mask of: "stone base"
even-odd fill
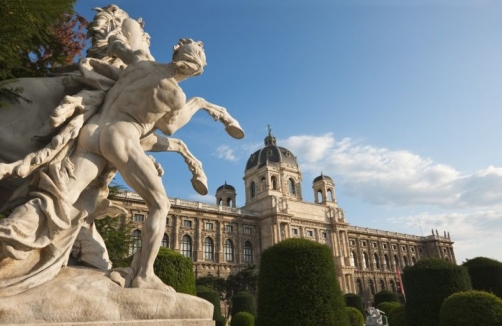
[[[215,322],[212,320],[153,320],[131,321],[104,322],[89,322],[67,323],[44,323],[43,326],[214,326]],[[22,326],[38,326],[42,324],[37,323],[35,324],[22,324]],[[2,326],[17,326],[21,324],[2,324]]]

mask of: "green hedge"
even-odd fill
[[[348,293],[344,295],[345,302],[347,307],[353,307],[357,309],[364,315],[364,311],[362,297],[358,294],[352,293]]]
[[[156,274],[164,283],[173,287],[178,292],[192,295],[196,295],[195,280],[192,263],[189,258],[185,257],[179,253],[167,248],[161,247],[154,263],[154,270]]]
[[[382,290],[374,295],[374,305],[375,307],[379,305],[380,303],[385,302],[399,302],[399,300],[397,294],[391,291],[387,290]]]
[[[473,290],[474,289],[493,293],[500,298],[502,298],[502,263],[496,260],[484,257],[477,257],[467,261],[463,264],[468,270],[471,280]]]
[[[256,316],[256,305],[254,296],[248,292],[242,291],[233,296],[232,301],[232,316],[240,312],[247,312],[254,316]]]
[[[406,319],[406,313],[405,308],[404,306],[400,306],[391,310],[390,314],[388,317],[388,321],[390,326],[407,326]]]
[[[382,311],[388,316],[390,316],[392,310],[396,308],[401,306],[402,305],[398,302],[382,302],[376,306],[376,308]]]
[[[493,294],[481,291],[468,291],[453,294],[445,300],[441,308],[440,315],[440,326],[461,326],[484,325],[488,326],[495,325],[502,325],[502,300]]]
[[[238,313],[233,316],[231,322],[230,326],[254,326],[255,324],[255,317],[251,314],[243,311]]]
[[[439,314],[443,301],[452,294],[461,291],[466,291],[471,289],[471,285],[469,276],[465,267],[459,266],[442,259],[433,258],[429,259],[420,260],[413,266],[405,268],[403,276],[403,280],[406,298],[406,318],[408,326],[435,326],[439,325]]]
[[[256,325],[261,326],[348,326],[349,322],[343,297],[339,287],[332,251],[327,246],[304,239],[287,239],[267,249],[262,253],[258,286],[259,291],[258,300],[258,315]]]
[[[365,319],[363,315],[357,308],[351,307],[346,307],[347,314],[349,319],[349,325],[352,326],[360,326],[364,325],[365,321]]]
[[[220,302],[220,293],[208,287],[204,286],[197,286],[196,290],[197,296],[211,302],[214,306],[213,318],[216,322],[216,326],[226,326],[226,319],[222,316]]]

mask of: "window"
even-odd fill
[[[164,233],[164,235],[161,242],[161,246],[164,247],[169,248],[169,240],[168,235]]]
[[[414,247],[410,247],[411,252],[415,252],[415,248]]]
[[[233,225],[226,225],[225,228],[226,228],[226,232],[233,232]]]
[[[385,283],[383,279],[382,279],[378,282],[380,282],[380,290],[382,291],[386,289],[385,287]]]
[[[364,247],[366,247],[367,244],[366,241],[361,241],[361,245]]]
[[[386,253],[384,256],[385,261],[385,265],[386,269],[390,270],[391,266],[390,268],[390,260],[388,255]]]
[[[327,239],[328,238],[327,233],[328,232],[322,232],[322,237],[323,239]]]
[[[351,240],[353,239],[349,240],[350,247],[351,246],[355,246],[355,240]]]
[[[234,260],[234,248],[233,244],[231,240],[227,239],[225,242],[224,247],[225,261],[229,262],[233,262]]]
[[[293,235],[298,235],[299,233],[298,229],[296,228],[292,228],[292,230],[291,230]]]
[[[181,253],[182,255],[191,259],[192,259],[192,242],[191,238],[187,235],[185,235],[182,237],[181,246]]]
[[[359,269],[357,257],[356,253],[353,251],[351,251],[351,266],[353,266]]]
[[[382,248],[385,249],[387,249],[387,244],[382,244]]]
[[[271,178],[272,188],[273,190],[277,190],[277,180],[275,176],[272,176]]]
[[[356,279],[358,280],[356,281],[358,294],[362,296],[363,294],[363,290],[362,281],[360,279]]]
[[[253,262],[253,251],[252,244],[248,241],[246,241],[244,245],[244,261],[247,262]]]
[[[130,253],[132,254],[136,252],[137,250],[141,249],[142,245],[141,232],[140,230],[134,230],[131,237],[131,248]]]
[[[396,250],[397,248],[397,246],[393,244],[392,247],[393,250]]]
[[[375,266],[375,268],[380,269],[380,264],[379,257],[377,253],[374,253],[374,260],[373,262]]]
[[[250,194],[251,198],[254,198],[256,194],[256,189],[254,181],[252,183],[251,181],[250,188]]]
[[[204,246],[203,250],[204,254],[204,259],[207,260],[213,260],[214,258],[214,250],[213,241],[211,238],[207,237],[204,241]]]
[[[366,252],[363,252],[363,259],[364,269],[368,269],[369,267],[369,263],[368,256]]]
[[[447,253],[447,249],[445,248],[443,248],[443,252],[446,253]]]
[[[249,234],[247,235],[251,234],[251,228],[249,227],[244,227],[244,234]]]
[[[371,295],[375,295],[375,293],[376,293],[374,284],[373,280],[370,279],[368,283]]]
[[[394,258],[395,266],[400,266],[399,261],[399,259],[397,255],[394,255]]]
[[[144,214],[134,214],[134,216],[133,220],[136,222],[143,222],[144,220]]]
[[[423,253],[423,249],[422,248],[418,248],[418,251],[419,253]]]
[[[408,266],[408,260],[406,256],[403,256],[404,266]]]
[[[373,248],[377,248],[378,244],[375,242],[373,242],[372,245]]]
[[[169,217],[166,217],[166,226],[169,225]]]
[[[191,228],[192,226],[192,221],[188,220],[183,220],[183,227]]]
[[[396,286],[394,281],[393,280],[389,280],[391,281],[389,282],[392,290],[392,292],[396,293],[397,292],[396,290]]]
[[[406,251],[406,247],[404,246],[402,246],[402,251]]]
[[[413,255],[412,260],[412,265],[415,265],[416,263],[417,262],[415,257]]]
[[[213,230],[213,223],[205,223],[205,229],[208,230]]]
[[[296,194],[295,185],[294,181],[291,177],[288,181],[289,189],[289,193],[292,195]]]
[[[307,236],[310,237],[314,237],[314,232],[312,230],[308,230],[307,232]]]

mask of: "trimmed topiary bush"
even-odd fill
[[[397,294],[391,291],[387,290],[382,290],[374,295],[374,305],[375,307],[379,305],[380,303],[385,302],[399,302],[399,300]]]
[[[477,257],[466,262],[462,264],[468,269],[473,289],[475,290],[479,290],[493,293],[500,298],[502,298],[502,263],[496,260],[484,257]]]
[[[435,326],[439,325],[439,313],[444,300],[454,293],[471,289],[470,279],[466,268],[462,266],[458,266],[445,260],[435,258],[420,260],[413,266],[405,268],[403,276],[403,280],[406,298],[406,320],[408,326]]]
[[[220,293],[208,287],[204,286],[197,286],[196,291],[197,289],[197,296],[206,300],[210,302],[214,305],[213,320],[215,320],[217,326],[226,326],[226,319],[222,316],[221,312],[220,299]]]
[[[364,311],[362,297],[358,294],[352,293],[348,293],[344,295],[345,302],[347,307],[353,307],[357,309],[364,315]]]
[[[255,319],[253,315],[249,313],[243,311],[234,315],[232,318],[230,326],[254,326],[255,324]]]
[[[406,313],[405,308],[404,306],[400,306],[391,310],[390,314],[388,317],[388,321],[389,325],[394,326],[407,326],[406,319]]]
[[[456,293],[447,298],[442,305],[440,312],[440,326],[458,326],[487,325],[502,325],[502,300],[493,294],[482,291],[475,291],[471,291]]]
[[[232,301],[232,316],[240,312],[247,312],[254,316],[256,316],[256,305],[254,296],[248,292],[242,291],[244,292],[240,292],[233,296]]]
[[[398,302],[382,302],[376,306],[376,308],[382,311],[388,316],[389,316],[392,310],[396,308],[401,306],[402,305]]]
[[[177,252],[167,248],[161,247],[154,263],[154,269],[155,273],[164,283],[173,287],[178,292],[192,295],[196,295],[195,279],[193,271],[193,266],[191,260]]]
[[[333,256],[329,247],[306,239],[287,239],[267,249],[262,253],[258,286],[259,291],[258,300],[258,316],[256,322],[257,326],[348,326],[349,322],[345,307],[345,303],[338,283]]]
[[[346,307],[347,314],[349,319],[349,325],[352,326],[360,326],[364,325],[365,321],[365,319],[363,315],[357,308],[351,307]]]

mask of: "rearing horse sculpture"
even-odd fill
[[[170,204],[159,176],[160,168],[144,151],[176,151],[183,155],[193,174],[192,184],[200,194],[207,193],[206,179],[201,164],[189,151],[183,141],[157,135],[155,130],[170,135],[187,123],[195,112],[202,109],[224,124],[228,133],[236,139],[245,136],[238,122],[229,115],[224,108],[210,103],[201,98],[187,99],[178,83],[191,76],[201,75],[206,62],[203,43],[184,38],[174,47],[173,60],[168,64],[156,63],[148,50],[148,36],[143,31],[140,22],[130,19],[125,12],[112,5],[100,10],[91,26],[91,34],[95,34],[93,53],[108,53],[102,58],[86,58],[80,65],[80,74],[61,77],[46,84],[57,85],[57,79],[65,82],[65,88],[49,91],[63,98],[46,122],[34,133],[25,135],[25,139],[50,140],[47,144],[26,146],[23,150],[24,157],[13,155],[8,163],[0,164],[0,179],[5,176],[32,177],[30,185],[25,187],[28,191],[19,191],[10,199],[17,206],[8,218],[0,222],[0,297],[15,294],[53,278],[65,263],[82,224],[89,223],[97,216],[109,212],[111,205],[106,199],[107,186],[116,169],[120,172],[126,183],[144,199],[149,210],[142,232],[142,248],[137,251],[132,267],[134,275],[131,287],[162,289],[167,288],[154,273],[153,264],[161,243],[165,220]],[[37,89],[26,87],[30,80],[25,80],[24,88],[40,92],[41,86]],[[45,86],[43,80],[38,79],[33,81]],[[64,96],[67,90],[72,90],[72,94]],[[51,99],[50,104],[54,104],[57,100]]]

